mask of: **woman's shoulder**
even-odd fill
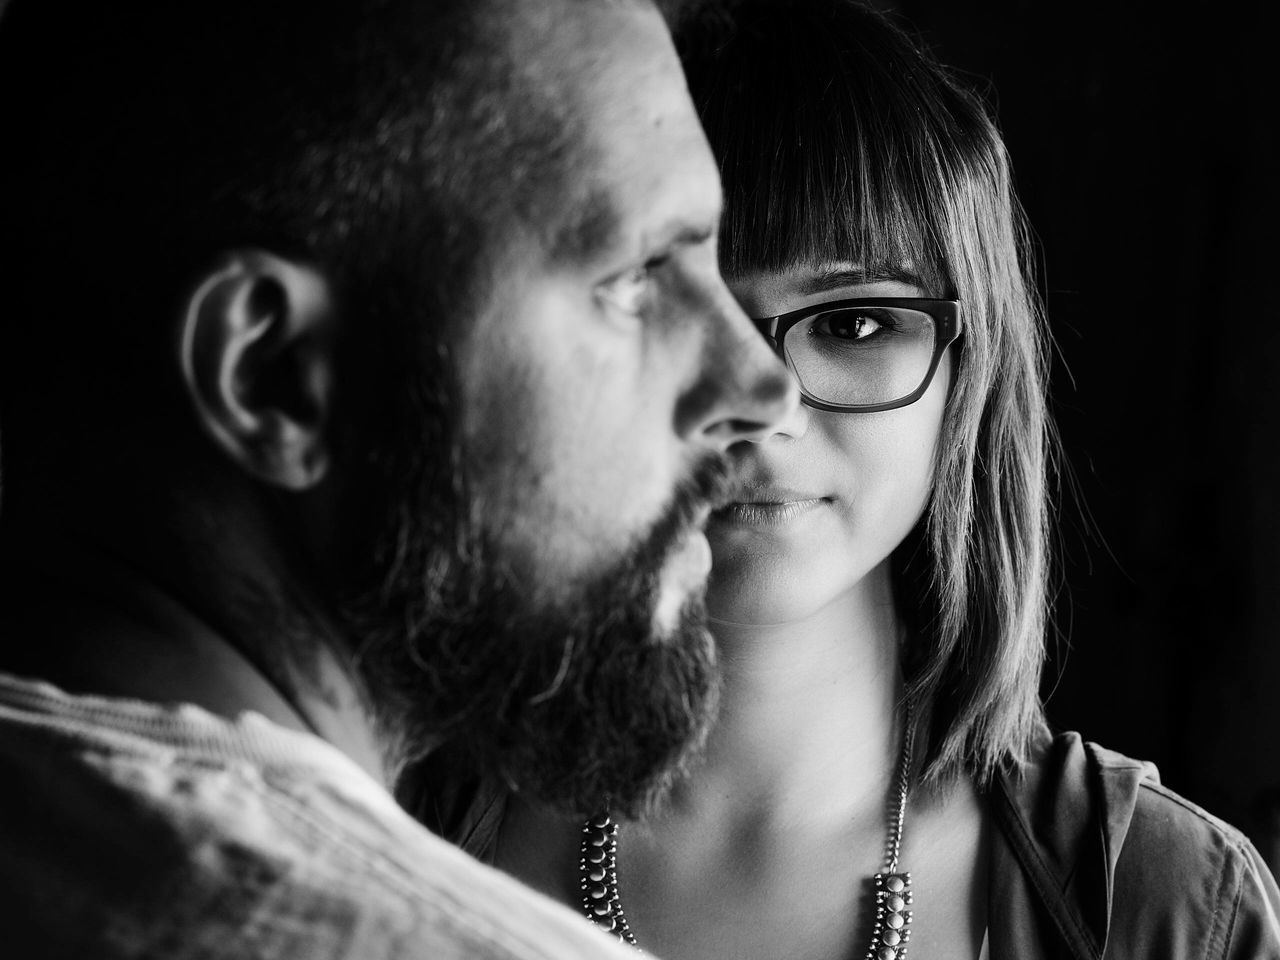
[[[1051,914],[1060,933],[1083,956],[1098,956],[1104,944],[1118,956],[1280,956],[1280,890],[1253,845],[1240,831],[1161,784],[1156,768],[1068,733],[1051,736],[1046,729],[1025,765],[997,776],[989,799],[1004,841],[1001,849],[1024,883],[1011,883],[1001,897],[1032,897]]]
[[[1146,860],[1201,858],[1207,855],[1209,864],[1231,856],[1258,856],[1252,844],[1241,831],[1164,785],[1154,764],[1135,760],[1094,743],[1081,741],[1078,734],[1061,734],[1056,740],[1081,742],[1083,748],[1085,785],[1107,819],[1107,836],[1122,836],[1126,848],[1141,849]]]

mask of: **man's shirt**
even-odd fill
[[[596,958],[620,960],[634,956],[583,919],[435,837],[398,808],[388,793],[354,762],[319,738],[285,729],[251,712],[231,722],[193,706],[69,695],[49,685],[0,674],[0,953],[7,958],[269,958],[319,960],[330,958]]]

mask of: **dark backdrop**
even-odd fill
[[[1196,18],[1124,2],[901,0],[887,3],[994,103],[1014,162],[1019,191],[1040,241],[1040,281],[1056,346],[1052,393],[1076,494],[1062,504],[1062,585],[1056,617],[1060,637],[1043,686],[1051,721],[1125,753],[1157,762],[1165,783],[1249,832],[1275,866],[1275,823],[1280,780],[1280,538],[1280,313],[1277,309],[1276,104],[1274,66],[1280,56],[1262,29],[1260,8],[1232,2],[1197,9]]]
[[[1280,549],[1280,314],[1277,303],[1276,98],[1269,94],[1280,55],[1263,29],[1259,3],[1199,6],[1193,19],[1153,5],[1055,0],[879,0],[920,31],[942,58],[987,92],[1008,140],[1023,201],[1040,238],[1041,284],[1058,350],[1052,394],[1077,495],[1064,499],[1059,634],[1044,686],[1051,720],[1125,753],[1158,762],[1166,783],[1250,832],[1277,867],[1280,796]]]

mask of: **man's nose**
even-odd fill
[[[790,416],[799,402],[799,391],[794,379],[769,344],[743,312],[726,288],[721,287],[711,302],[698,379],[682,398],[677,409],[677,419],[683,435],[722,452],[742,440],[759,440],[771,434],[781,422]]]

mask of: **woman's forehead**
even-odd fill
[[[854,288],[877,286],[892,286],[910,288],[913,292],[892,294],[897,295],[918,295],[927,291],[931,296],[939,285],[936,271],[929,266],[918,268],[915,260],[903,258],[871,263],[854,260],[809,258],[777,266],[734,271],[726,276],[730,286],[736,288],[749,287],[789,298],[814,296],[826,293],[847,292]]]
[[[850,297],[913,297],[932,294],[932,290],[908,265],[868,269],[857,263],[841,261],[798,263],[785,267],[737,273],[727,277],[727,283],[747,313],[753,317],[771,316],[811,304]]]

